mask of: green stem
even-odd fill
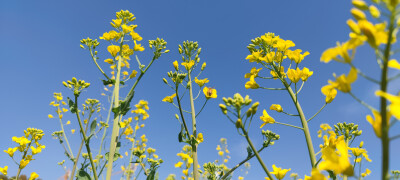
[[[316,163],[316,161],[313,144],[312,145],[312,140],[310,134],[307,121],[305,117],[302,109],[300,104],[297,100],[297,96],[296,95],[291,88],[287,83],[285,79],[282,79],[282,81],[291,97],[293,102],[295,105],[299,115],[303,128],[302,128],[304,133],[308,149],[310,158],[311,166],[314,167]]]
[[[368,76],[362,72],[351,63],[348,64],[351,66],[351,67],[356,69],[357,73],[366,79],[374,83],[379,84],[381,83],[379,81],[372,78]]]
[[[84,130],[79,114],[78,105],[78,95],[75,95],[75,104],[76,114],[80,128],[80,130],[83,136],[83,139],[85,142],[86,149],[89,157],[90,162],[92,167],[93,175],[95,180],[98,180],[98,177],[96,171],[96,167],[93,160],[90,147],[89,145],[89,141]]]
[[[361,104],[369,109],[369,110],[374,111],[375,111],[375,108],[374,108],[358,98],[352,93],[350,92],[348,92],[355,100]]]
[[[220,178],[218,179],[224,180],[232,173],[243,164],[250,160],[251,159],[256,155],[254,154],[252,154],[252,155],[248,157],[239,163],[231,169]],[[258,154],[259,153],[265,148],[267,147],[264,146],[258,150]]]
[[[296,128],[302,130],[303,130],[303,128],[296,126],[284,123],[276,122],[274,123],[278,124],[283,125]]]
[[[310,121],[319,114],[325,107],[328,103],[325,103],[316,114],[315,113],[312,117],[307,120],[308,123]]]
[[[108,81],[110,79],[107,75],[98,64],[97,61],[96,57],[94,57],[92,49],[90,48],[89,50],[92,58],[97,67],[100,71],[107,79]]]
[[[202,111],[207,103],[209,99],[207,99],[200,110],[195,117],[197,117]]]
[[[390,144],[389,135],[389,127],[387,119],[387,102],[386,98],[382,97],[380,97],[380,112],[382,120],[381,123],[381,128],[382,136],[381,134],[382,148],[382,171],[381,180],[385,180],[389,178],[389,149]],[[391,44],[393,37],[393,32],[395,28],[394,23],[395,19],[395,15],[394,10],[391,10],[390,21],[389,26],[388,39],[387,44],[385,48],[383,62],[383,67],[381,77],[380,90],[383,92],[387,92],[388,80],[388,62],[390,58]]]
[[[118,141],[119,127],[118,123],[119,123],[120,116],[119,112],[114,112],[114,116],[112,133],[111,137],[109,153],[109,160],[107,165],[106,178],[107,180],[111,180],[111,179],[113,164],[114,155],[116,150],[116,146]],[[120,81],[120,77],[121,65],[122,57],[120,57],[118,61],[117,73],[114,90],[114,108],[119,108],[119,101]]]
[[[275,180],[274,179],[268,170],[266,166],[260,156],[258,152],[255,148],[253,144],[248,135],[247,131],[245,131],[244,127],[243,129],[243,124],[241,124],[241,128],[248,143],[255,155],[260,164],[267,175],[271,180]]]
[[[290,116],[300,116],[298,115],[292,114],[282,111],[282,113],[283,113]]]
[[[84,142],[84,140],[82,140],[79,148],[78,151],[76,158],[74,159],[74,163],[71,173],[70,180],[73,180],[75,176],[75,173],[78,162],[81,152]],[[92,111],[90,109],[89,118],[88,116],[88,121],[85,126],[85,133],[87,132],[89,125],[90,120],[92,115]]]
[[[131,163],[133,159],[133,153],[135,145],[135,141],[134,141],[132,143],[131,149],[129,162],[127,163],[129,163],[128,167],[127,180],[130,180],[131,172]],[[136,138],[137,129],[135,128],[134,134],[133,135],[133,139],[135,140]],[[137,126],[138,126],[139,122],[139,120],[137,120],[135,127]]]
[[[261,87],[261,86],[258,88],[269,90],[287,90],[284,88],[271,88]]]
[[[74,158],[74,157],[73,153],[69,144],[69,142],[65,133],[63,126],[62,120],[63,119],[59,118],[61,127],[63,134],[63,136],[66,142],[67,146],[69,150],[69,153],[67,152],[70,156],[73,160]],[[57,109],[58,109],[57,113],[60,118],[60,114],[59,111],[60,113],[60,109],[58,106]]]
[[[190,102],[191,106],[192,124],[192,128],[193,132],[192,134],[195,138],[197,137],[196,124],[196,115],[195,111],[193,94],[191,74],[191,71],[189,71],[188,74],[189,86]],[[193,165],[193,176],[194,180],[199,180],[200,176],[199,177],[198,166],[197,148],[197,144],[192,144]]]

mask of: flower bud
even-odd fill
[[[236,128],[241,128],[242,127],[242,123],[241,119],[238,119],[235,124]]]
[[[163,77],[163,82],[166,84],[168,84],[168,81],[164,78]]]
[[[202,72],[204,70],[206,66],[206,62],[205,61],[202,65],[201,70]]]

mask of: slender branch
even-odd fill
[[[93,53],[92,49],[91,48],[90,46],[89,50],[94,63],[95,63],[97,67],[100,71],[107,79],[108,81],[110,79],[107,75],[102,69],[97,62],[97,60]]]
[[[179,109],[179,106],[173,103],[172,103],[175,107]],[[183,112],[188,113],[192,113],[188,111],[182,109]]]
[[[282,113],[283,113],[290,116],[300,116],[297,114],[292,114],[282,111]]]
[[[367,108],[372,111],[376,111],[376,109],[369,105],[365,102],[356,97],[352,92],[348,92],[348,94],[349,94],[358,102]]]
[[[286,126],[293,127],[298,129],[303,130],[303,128],[293,125],[284,123],[277,122],[275,121],[276,124],[285,125]]]
[[[224,180],[234,171],[238,168],[243,164],[250,160],[251,159],[255,156],[255,154],[251,154],[253,155],[249,156],[245,159],[239,163],[231,169],[221,177],[218,179]],[[258,154],[259,153],[264,149],[267,147],[264,146],[258,150]]]
[[[261,86],[258,88],[269,90],[287,90],[284,88],[271,88],[261,87]]]
[[[195,117],[197,117],[202,111],[207,103],[209,99],[206,99],[206,100],[199,112],[197,113]]]
[[[269,79],[273,79],[273,77],[267,77],[257,76],[256,78]]]
[[[61,127],[63,134],[63,136],[66,142],[67,146],[69,150],[69,153],[67,150],[67,152],[70,156],[73,160],[74,158],[74,156],[70,146],[69,143],[68,139],[65,133],[65,131],[63,127],[62,118],[60,118],[60,109],[61,108],[57,107],[57,113],[59,117]]]
[[[390,141],[394,140],[398,138],[400,138],[400,134],[395,136],[394,136],[390,138]]]
[[[180,99],[178,97],[179,97],[178,92],[178,87],[179,87],[177,83],[176,88],[176,92],[175,90],[177,97],[177,101],[178,103],[179,109],[178,107],[182,120],[182,121],[184,125],[184,127],[188,136],[190,135],[185,119],[183,115],[182,107],[181,106]]]
[[[398,74],[392,77],[388,78],[388,82],[392,81],[400,77],[400,73],[398,73]]]
[[[305,82],[303,80],[301,86],[299,89],[299,90],[296,92],[296,97],[298,93],[299,95],[299,93],[302,89]]]
[[[356,69],[357,73],[366,79],[376,84],[380,84],[381,83],[377,80],[371,77],[370,77],[362,72],[361,70],[357,68],[350,62],[351,63],[348,63],[351,67]]]
[[[325,107],[328,103],[325,103],[319,110],[319,111],[312,116],[312,117],[307,120],[308,123],[310,121],[319,114]]]

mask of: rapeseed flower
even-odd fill
[[[246,78],[250,78],[252,76],[257,77],[259,72],[263,69],[261,68],[257,69],[254,67],[253,67],[250,72],[251,73],[246,73],[244,77]]]
[[[205,87],[203,90],[203,92],[205,95],[207,99],[213,98],[217,98],[217,93],[216,89],[208,87]]]
[[[391,94],[378,90],[375,94],[378,96],[384,97],[386,99],[392,103],[389,106],[389,110],[392,115],[396,118],[400,120],[400,93],[398,96],[392,95]]]
[[[5,168],[0,167],[0,172],[5,175],[7,175],[8,167],[8,166],[3,167]]]
[[[162,101],[166,102],[173,103],[173,100],[175,96],[176,98],[176,94],[172,94],[171,96],[166,96]]]
[[[196,78],[198,77],[195,77],[195,83],[199,85],[200,87],[204,86],[204,84],[209,82],[210,81],[206,78],[204,79],[200,79],[200,80]]]
[[[39,176],[36,172],[32,172],[30,175],[30,176],[29,180],[34,180],[38,178]]]
[[[255,81],[255,77],[253,76],[252,75],[247,83],[246,81],[245,88],[248,89],[255,89],[259,88],[259,86]]]
[[[373,110],[372,113],[374,117],[373,119],[371,115],[367,115],[366,117],[367,121],[371,124],[374,130],[375,134],[377,137],[381,138],[382,130],[381,126],[382,124],[382,118],[379,111]],[[391,113],[389,112],[387,112],[386,118],[388,124],[391,117]]]
[[[282,105],[277,104],[273,104],[270,106],[270,110],[273,110],[279,112],[283,112],[283,110],[281,106]]]
[[[260,118],[264,123],[259,127],[261,128],[265,125],[271,123],[271,124],[275,123],[275,120],[270,116],[268,114],[266,110],[263,110],[263,116],[260,117]]]
[[[194,60],[192,60],[188,62],[182,62],[181,65],[183,65],[186,69],[188,71],[193,67],[195,63]]]
[[[120,47],[115,45],[111,45],[107,47],[108,52],[114,57],[115,57],[120,50]]]
[[[280,180],[284,178],[287,172],[291,170],[292,169],[282,169],[280,166],[279,168],[275,166],[277,165],[273,164],[272,166],[273,168],[273,172],[270,173],[273,174],[274,174],[276,178]]]

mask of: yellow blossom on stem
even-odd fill
[[[36,172],[32,172],[30,175],[30,176],[29,180],[34,180],[38,178],[39,176]]]
[[[204,93],[207,99],[213,98],[217,98],[217,93],[216,89],[209,87],[204,87],[203,89],[203,93]]]
[[[326,100],[325,98],[326,103],[331,103],[336,96],[337,95],[337,91],[334,87],[334,86],[331,85],[327,85],[321,88],[321,92],[326,96]]]
[[[379,90],[374,93],[378,96],[384,97],[386,99],[392,103],[389,106],[389,112],[396,118],[400,120],[400,93],[398,96],[392,95],[388,93]]]
[[[388,67],[400,70],[400,64],[397,60],[393,59],[391,59],[390,61],[389,59],[388,66]]]
[[[388,36],[388,32],[385,31],[386,25],[385,23],[381,23],[374,25],[370,22],[366,20],[360,20],[359,22],[358,20],[358,25],[360,28],[362,32],[367,38],[367,40],[371,47],[376,48],[378,48],[379,45],[388,43],[387,42]]]
[[[54,116],[50,114],[49,113],[48,118],[54,118]]]
[[[288,49],[285,53],[289,59],[294,61],[295,63],[299,64],[306,56],[310,54],[308,51],[307,51],[302,54],[301,55],[302,50],[301,49],[297,49],[293,51],[289,50]]]
[[[288,78],[292,81],[290,82],[297,83],[302,77],[302,71],[298,68],[294,69],[288,69],[287,74]]]
[[[183,65],[186,69],[188,71],[193,67],[195,63],[194,60],[192,60],[188,62],[182,62],[181,65]]]
[[[273,110],[279,112],[283,112],[283,110],[281,106],[282,105],[277,104],[273,104],[270,106],[270,110]]]
[[[356,20],[361,20],[366,19],[366,15],[360,10],[356,8],[352,8],[351,11],[351,13]]]
[[[137,44],[135,39],[134,43],[135,45],[133,50],[136,51],[144,51],[145,48],[142,46],[140,45],[142,44]]]
[[[224,154],[224,152],[223,151],[219,151],[218,154],[219,156],[223,156]]]
[[[136,77],[137,73],[139,73],[135,70],[132,70],[131,74],[129,76],[130,79]]]
[[[257,77],[259,72],[263,69],[261,68],[257,69],[254,67],[253,67],[250,72],[251,73],[246,73],[244,77],[246,78],[250,78],[252,76]]]
[[[209,82],[209,80],[207,78],[199,80],[199,78],[198,80],[196,76],[195,79],[195,83],[199,85],[200,87],[204,86],[204,84]]]
[[[137,33],[133,31],[131,31],[130,34],[133,40],[141,41],[143,38]]]
[[[27,160],[23,159],[20,161],[19,168],[22,169],[28,165],[30,161],[29,159],[25,159]]]
[[[0,167],[0,172],[5,175],[7,175],[8,167],[8,166],[3,167],[5,168]]]
[[[8,150],[4,150],[5,154],[6,152],[10,157],[14,157],[13,156],[16,150],[17,152],[18,148],[19,147],[15,147],[13,148],[8,148]]]
[[[372,172],[367,168],[364,173],[361,174],[362,177],[365,177],[367,176]]]
[[[173,103],[173,100],[175,96],[176,98],[176,94],[172,94],[171,96],[167,96],[161,101],[166,102]]]
[[[273,70],[271,70],[270,73],[274,79],[275,81],[278,77],[279,79],[279,77],[278,73]],[[287,77],[285,71],[284,73],[284,68],[282,65],[280,68],[280,73],[282,77],[282,78],[286,78]]]
[[[302,72],[301,77],[302,81],[307,81],[310,76],[313,75],[313,71],[309,71],[309,69],[305,67],[302,69]]]
[[[382,119],[380,113],[380,112],[374,110],[372,113],[374,117],[373,119],[371,115],[367,115],[366,117],[367,121],[371,124],[374,130],[376,136],[380,138],[381,138],[381,129]],[[390,112],[387,112],[387,122],[388,124],[391,117],[391,116]]]
[[[246,81],[245,88],[248,89],[255,89],[259,88],[259,86],[255,81],[255,77],[253,76],[252,75],[247,83]]]
[[[115,45],[111,45],[107,47],[108,52],[114,57],[115,57],[120,50],[120,47]]]
[[[71,133],[74,134],[75,133],[75,129],[71,129]]]
[[[123,19],[113,19],[111,23],[110,23],[112,27],[117,28],[121,26],[122,20]]]
[[[291,170],[292,169],[282,169],[280,166],[279,168],[275,166],[277,165],[273,164],[272,166],[273,168],[273,172],[270,173],[273,174],[274,174],[276,178],[280,180],[284,178],[287,172]]]
[[[174,61],[173,64],[174,67],[177,72],[179,69],[179,65],[178,61]]]
[[[351,84],[355,82],[357,79],[357,71],[355,68],[351,68],[351,69],[348,75],[347,76],[343,74],[338,77],[336,77],[336,81],[328,81],[332,86],[342,92],[347,93],[351,91]]]
[[[266,110],[263,110],[263,114],[260,118],[264,123],[259,127],[261,128],[265,125],[271,123],[271,124],[275,123],[275,120],[270,116],[268,114]]]
[[[186,170],[182,170],[182,173],[186,176],[188,176],[188,169],[184,169]]]
[[[253,52],[252,53],[252,54],[247,56],[246,59],[250,60],[248,61],[251,62],[256,62],[258,63],[262,61],[267,61],[267,58],[262,56],[262,51],[255,51]]]
[[[334,172],[336,174],[341,174],[349,176],[353,176],[353,168],[349,160],[348,147],[346,143],[343,138],[338,138],[340,139],[336,144],[336,148],[332,147],[333,146],[328,146],[322,149],[322,159],[325,161],[320,162],[319,166],[319,169],[326,170],[330,170]],[[337,149],[337,151],[334,150]]]
[[[288,48],[293,47],[296,45],[290,40],[277,39],[276,43],[272,46],[275,48],[277,48],[278,51],[282,51],[285,52]]]
[[[175,168],[180,168],[183,164],[183,162],[179,161],[179,162],[175,164]]]
[[[201,134],[200,132],[197,136],[196,141],[197,139],[198,143],[202,143],[204,140],[202,132]]]

